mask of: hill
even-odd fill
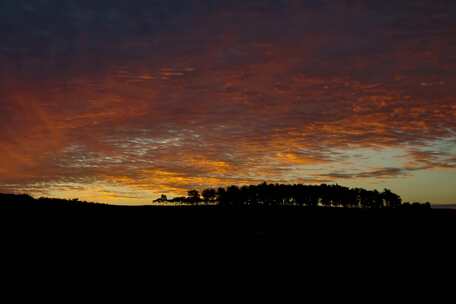
[[[232,256],[251,258],[285,253],[294,256],[335,259],[368,259],[376,257],[398,259],[405,256],[413,256],[424,259],[433,256],[452,258],[454,252],[453,241],[456,230],[456,211],[447,209],[439,210],[424,208],[386,208],[382,209],[305,207],[299,206],[232,206],[208,205],[167,207],[160,206],[123,207],[64,200],[35,200],[27,196],[17,197],[3,196],[0,202],[0,232],[3,246],[15,259],[19,256],[26,260],[30,254],[39,256],[44,259],[64,257],[74,259],[88,258],[102,256],[111,260],[145,259],[161,253],[181,258],[194,255],[211,257]]]

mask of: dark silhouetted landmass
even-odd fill
[[[116,206],[82,202],[77,200],[35,199],[27,195],[0,195],[0,231],[4,248],[14,249],[15,254],[36,254],[43,251],[59,257],[97,255],[115,257],[120,260],[134,253],[145,258],[158,252],[169,251],[180,258],[185,257],[194,252],[206,252],[209,257],[218,252],[232,252],[251,259],[258,258],[247,253],[252,248],[261,252],[258,257],[276,250],[290,252],[296,257],[300,255],[321,255],[333,259],[347,256],[354,259],[368,259],[373,253],[390,258],[399,259],[398,253],[416,255],[427,251],[451,253],[456,225],[456,214],[454,210],[432,209],[426,204],[391,203],[388,198],[398,201],[396,196],[388,191],[380,193],[373,199],[374,205],[363,207],[360,195],[356,199],[350,195],[364,193],[359,189],[346,192],[346,188],[335,186],[287,186],[261,184],[256,186],[230,187],[220,190],[203,190],[201,197],[198,191],[191,191],[185,201],[190,203],[179,206],[140,206],[136,207]],[[345,193],[348,199],[340,199],[338,193]],[[323,189],[328,190],[327,194],[318,191]],[[353,205],[354,199],[360,205]]]

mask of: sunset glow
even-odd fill
[[[402,1],[250,0],[218,1],[209,0],[187,1],[48,0],[44,1],[6,0],[0,3],[0,192],[19,193],[121,204],[149,204],[162,193],[170,196],[185,194],[188,189],[267,182],[316,184],[331,183],[375,189],[390,188],[406,201],[430,201],[436,204],[456,203],[456,3],[446,0]]]

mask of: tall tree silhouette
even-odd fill
[[[196,205],[200,203],[202,200],[200,194],[198,190],[191,190],[189,191],[188,192],[188,199],[189,203]]]
[[[221,187],[216,190],[211,188],[205,189],[201,193],[197,190],[192,190],[188,192],[188,197],[184,198],[176,198],[169,201],[196,204],[204,201],[207,204],[217,204],[221,206],[241,207],[246,206],[289,206],[316,207],[357,208],[397,208],[401,206],[402,202],[400,196],[385,188],[382,193],[376,190],[371,191],[360,188],[350,188],[339,185],[308,185],[296,184],[292,185],[280,184],[269,184],[265,182],[258,185],[245,185],[241,187],[234,185],[225,188]]]
[[[202,195],[203,199],[206,204],[214,203],[216,199],[217,195],[217,193],[215,189],[209,188],[211,189],[206,189],[202,191]]]
[[[391,208],[396,208],[400,206],[402,202],[402,200],[399,195],[398,195],[394,193],[390,190],[388,189],[384,189],[383,193],[381,194],[383,199],[385,203],[385,206]]]

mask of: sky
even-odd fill
[[[0,0],[0,192],[27,193],[37,196],[72,198],[116,204],[147,204],[163,193],[169,196],[184,195],[188,189],[267,182],[316,184],[330,183],[376,189],[390,188],[406,201],[430,201],[435,204],[456,203],[456,2],[448,0],[342,0],[338,1],[322,0],[131,0]]]

